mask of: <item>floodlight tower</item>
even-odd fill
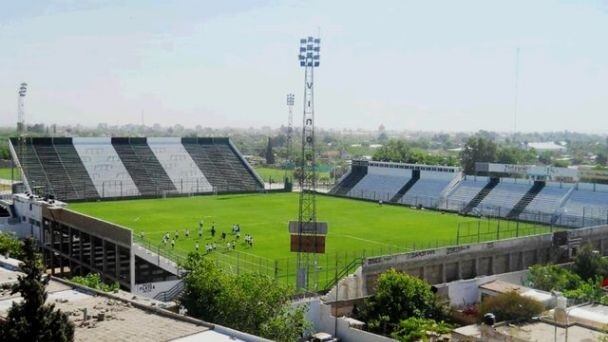
[[[27,83],[23,82],[20,85],[18,92],[18,109],[17,128],[18,142],[19,158],[23,158],[25,139],[26,130],[25,119],[25,98],[27,91]],[[23,163],[18,163],[21,167],[21,172],[23,176],[25,171],[23,168]],[[25,183],[29,193],[30,190],[28,186],[26,181]],[[13,171],[11,171],[11,177],[13,180]],[[14,160],[13,165],[17,162]]]
[[[287,150],[286,171],[293,163],[293,110],[295,95],[290,93],[291,94],[287,94],[288,118],[287,139],[286,144]]]
[[[27,83],[23,82],[20,86],[18,93],[18,113],[17,132],[19,135],[21,137],[25,131],[25,115],[24,104],[25,98],[27,91]]]
[[[310,265],[309,251],[304,252],[304,261],[302,253],[306,248],[302,249],[303,236],[310,228],[304,228],[305,224],[309,227],[316,231],[317,227],[316,196],[316,185],[317,181],[316,172],[316,166],[314,120],[314,93],[313,89],[314,81],[314,69],[320,65],[320,38],[314,38],[310,36],[300,40],[299,60],[300,66],[304,68],[305,74],[304,101],[302,128],[299,185],[300,185],[299,208],[299,214],[298,218],[299,226],[298,232],[300,236],[298,243],[300,244],[297,258],[298,264],[298,288],[303,288],[308,286],[308,279],[307,275]],[[316,261],[316,254],[314,254],[314,261]],[[316,271],[316,262],[313,265]],[[316,249],[315,245],[312,249]]]

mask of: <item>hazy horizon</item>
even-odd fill
[[[584,3],[554,1],[490,3],[485,1],[453,2],[388,1],[379,3],[357,2],[290,1],[210,2],[189,1],[166,3],[109,1],[102,4],[91,1],[12,2],[4,5],[0,17],[0,75],[0,121],[7,126],[15,125],[18,83],[29,82],[26,104],[27,123],[95,126],[100,122],[111,125],[140,124],[142,111],[146,125],[161,124],[219,128],[278,127],[287,123],[286,93],[296,93],[295,124],[301,119],[303,73],[296,61],[299,38],[321,31],[321,66],[314,75],[317,125],[326,129],[355,129],[374,130],[382,123],[390,130],[436,132],[514,131],[516,51],[519,47],[518,132],[569,132],[608,133],[608,101],[606,82],[608,78],[608,47],[602,43],[608,30],[608,3],[600,1]]]

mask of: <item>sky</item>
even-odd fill
[[[142,113],[145,124],[241,128],[285,125],[287,120],[286,93],[296,95],[295,120],[301,120],[304,73],[297,60],[299,38],[321,33],[321,66],[315,70],[315,100],[316,126],[327,128],[375,129],[381,124],[392,130],[458,131],[572,131],[608,133],[608,1],[342,1],[106,1],[64,0],[60,1],[12,1],[0,5],[0,126],[14,125],[17,115],[17,90],[20,82],[27,81],[26,122],[87,125],[141,123]]]

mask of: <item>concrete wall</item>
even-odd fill
[[[425,250],[407,253],[370,258],[366,259],[363,265],[360,281],[365,281],[364,285],[357,285],[367,290],[366,295],[373,294],[376,280],[379,274],[391,268],[396,269],[421,278],[432,284],[439,284],[461,279],[472,279],[476,277],[525,270],[531,265],[552,262],[566,262],[575,249],[583,244],[590,243],[604,255],[608,255],[608,225],[527,237],[484,243]],[[554,243],[554,234],[556,238]]]
[[[294,304],[295,306],[307,305],[308,309],[306,317],[313,325],[315,331],[329,333],[339,338],[344,342],[381,342],[396,341],[389,338],[364,331],[351,326],[352,319],[341,317],[336,318],[333,314],[331,306],[324,304],[320,298],[317,297],[303,300]]]
[[[450,306],[459,307],[477,303],[479,299],[480,293],[479,286],[486,283],[496,280],[503,281],[517,285],[524,285],[523,283],[527,276],[528,270],[512,272],[470,279],[460,280],[444,284],[436,285],[438,288],[438,292],[449,298]]]

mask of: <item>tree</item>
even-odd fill
[[[12,294],[19,292],[24,301],[18,304],[14,302],[8,313],[5,324],[1,327],[2,341],[13,341],[17,342],[28,341],[72,341],[74,337],[74,326],[69,320],[67,315],[59,310],[55,310],[54,304],[44,305],[48,295],[45,288],[49,278],[43,279],[43,274],[41,262],[35,251],[35,243],[32,237],[24,241],[23,252],[23,262],[20,266],[25,275],[18,278],[18,282],[12,288]]]
[[[420,318],[437,319],[441,319],[441,310],[438,304],[429,284],[420,279],[398,271],[391,269],[379,275],[376,292],[372,297],[365,300],[358,312],[358,317],[362,320],[366,322],[369,330],[387,335],[394,331],[402,320],[412,317]]]
[[[304,318],[304,309],[290,309],[290,298],[293,293],[290,288],[280,286],[271,278],[265,275],[249,273],[238,275],[228,274],[216,267],[212,261],[197,253],[190,253],[184,266],[188,272],[184,279],[185,289],[181,302],[192,316],[208,321],[228,326],[235,329],[277,340],[289,340],[289,336],[301,336],[308,330],[310,325]]]
[[[266,164],[271,165],[272,165],[275,163],[275,159],[273,149],[273,142],[272,138],[268,137],[266,150],[265,152]]]
[[[466,174],[473,174],[475,171],[475,162],[493,162],[497,160],[497,145],[491,140],[481,136],[469,138],[460,154],[461,167]]]
[[[520,294],[514,291],[500,294],[496,296],[488,297],[481,303],[480,310],[480,317],[482,317],[488,313],[493,313],[498,321],[525,321],[537,316],[545,310],[543,304],[533,299],[521,296]]]
[[[597,154],[596,157],[595,161],[597,165],[602,166],[606,166],[608,162],[608,156],[605,152],[601,152]]]
[[[533,148],[528,150],[517,147],[502,147],[498,149],[496,160],[498,163],[509,164],[528,164],[536,162],[536,152]]]

